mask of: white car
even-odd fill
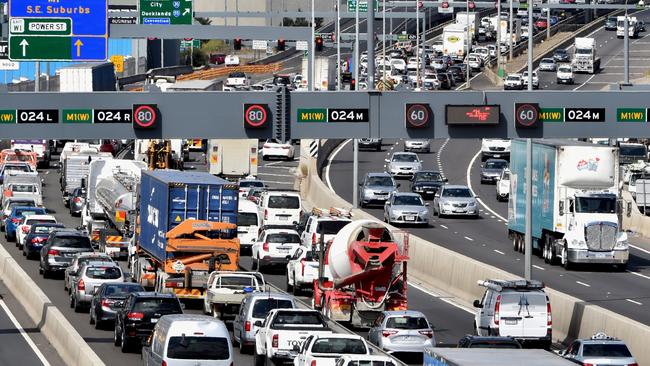
[[[247,89],[250,85],[250,81],[249,83],[250,78],[245,73],[241,72],[231,72],[228,76],[223,86],[223,91],[230,91],[240,89]]]
[[[533,89],[538,89],[539,87],[539,79],[536,71],[533,71],[532,76],[532,81]],[[522,74],[522,77],[524,88],[528,88],[528,71],[524,71]]]
[[[485,64],[487,61],[489,61],[490,54],[490,50],[486,47],[475,47],[473,51],[473,53],[479,54]]]
[[[556,71],[556,67],[557,67],[555,60],[552,58],[542,58],[544,59],[540,60],[539,67],[539,71]]]
[[[399,58],[393,58],[395,59],[391,59],[390,64],[393,68],[395,70],[401,73],[404,73],[406,70],[406,63],[403,59]]]
[[[283,158],[287,160],[294,160],[295,150],[292,144],[289,142],[284,143],[278,140],[272,139],[268,139],[264,144],[261,150],[262,158],[264,161],[269,160],[269,158]]]
[[[508,74],[504,82],[504,90],[519,90],[523,89],[523,82],[521,74]]]
[[[417,57],[411,57],[408,59],[407,66],[407,70],[416,70],[417,68],[418,63],[417,62]]]
[[[307,220],[301,236],[301,244],[307,248],[318,247],[321,242],[321,235],[324,243],[330,242],[342,228],[351,222],[351,214],[346,211],[332,208],[327,214],[323,209],[313,208],[312,213]]]
[[[471,69],[475,70],[479,70],[482,67],[483,63],[482,59],[479,55],[471,54],[467,56],[467,63]]]
[[[573,68],[569,65],[560,65],[557,69],[557,74],[556,72],[557,79],[557,83],[560,84],[573,84],[574,82],[574,77],[572,69]]]
[[[32,224],[37,223],[58,223],[55,217],[51,215],[30,215],[25,217],[22,224],[17,227],[16,232],[16,242],[18,247],[22,248],[26,237],[29,233]]]
[[[343,355],[370,355],[370,348],[366,342],[361,336],[352,334],[319,334],[310,336],[305,340],[305,344],[301,348],[300,352],[293,361],[293,366],[335,366],[338,356]]]
[[[282,227],[274,225],[269,227],[263,227],[258,239],[252,246],[252,256],[254,268],[262,272],[267,266],[276,265],[286,266],[289,260],[300,246],[300,236],[298,232],[290,226]]]
[[[259,201],[259,210],[262,215],[264,225],[295,225],[300,222],[303,209],[302,200],[299,193],[295,191],[273,190],[263,192]]]
[[[240,64],[240,60],[239,56],[235,55],[229,55],[225,57],[225,63],[224,61],[225,66],[239,66]]]
[[[491,57],[495,57],[497,56],[496,45],[488,45],[487,47],[489,51],[489,56]]]
[[[336,366],[357,366],[361,365],[368,366],[395,366],[395,361],[391,358],[386,356],[370,355],[342,355],[338,360]]]
[[[304,247],[300,247],[296,251],[287,264],[287,284],[286,286],[287,292],[292,292],[295,296],[303,289],[313,290],[313,283],[318,277],[318,265],[319,265],[317,253],[313,252],[308,248]]]
[[[497,201],[503,201],[509,199],[510,185],[510,173],[509,169],[504,169],[501,174],[496,184],[496,197]]]

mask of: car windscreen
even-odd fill
[[[274,320],[272,325],[290,325],[324,325],[322,318],[319,313],[311,311],[307,312],[289,311],[284,311],[277,314]]]
[[[92,247],[90,241],[87,237],[75,236],[65,237],[67,236],[56,236],[52,242],[52,246],[61,247],[82,249],[85,248],[92,252]]]
[[[271,234],[268,234],[265,241],[269,243],[300,243],[300,238],[297,234],[291,233],[275,233]]]
[[[239,186],[244,188],[251,187],[264,187],[264,183],[260,181],[241,181],[239,184]]]
[[[616,198],[612,197],[578,197],[576,200],[575,211],[578,213],[615,213],[617,204]]]
[[[643,145],[637,146],[636,145],[630,146],[622,145],[619,147],[620,155],[625,156],[644,156],[645,158],[646,153],[646,149]]]
[[[604,344],[583,344],[583,357],[632,357],[632,356],[626,345],[622,344]]]
[[[367,349],[363,340],[359,339],[337,338],[320,338],[315,341],[312,347],[312,353],[339,354],[367,354]]]
[[[116,279],[122,277],[122,273],[120,269],[116,267],[88,267],[86,270],[86,275],[88,278],[95,279],[109,280]]]
[[[32,228],[33,233],[38,234],[48,234],[53,230],[57,228],[62,228],[63,226],[40,225],[33,225]]]
[[[211,337],[185,336],[177,337],[170,337],[167,348],[167,358],[173,359],[196,360],[226,360],[230,358],[229,348],[227,339],[223,337]]]
[[[145,290],[142,286],[134,284],[116,284],[112,285],[108,285],[105,290],[104,296],[114,298],[125,298],[128,294],[136,292],[145,291]]]
[[[393,157],[392,161],[397,162],[417,162],[417,156],[410,154],[394,154]]]
[[[6,165],[4,169],[5,172],[31,172],[31,168],[27,165]]]
[[[265,318],[270,310],[275,309],[289,309],[294,307],[292,302],[287,299],[278,299],[270,297],[268,298],[260,299],[256,300],[252,310],[252,318]]]
[[[136,301],[133,307],[132,312],[145,312],[149,313],[153,312],[160,313],[182,313],[182,308],[181,310],[180,304],[177,299],[173,298],[141,298]]]
[[[452,197],[467,198],[472,197],[471,193],[469,189],[463,188],[451,188],[447,189],[444,189],[442,195],[444,197]]]
[[[392,317],[388,319],[386,323],[386,327],[392,329],[403,329],[407,330],[428,329],[429,327],[427,320],[423,317],[403,316],[398,317]]]
[[[237,218],[237,222],[238,226],[257,226],[258,224],[258,215],[254,213],[244,212],[239,212]]]
[[[409,206],[422,206],[424,205],[420,197],[416,196],[412,196],[408,195],[410,196],[398,196],[394,198],[393,204],[396,205],[400,206],[404,205]]]
[[[389,177],[373,176],[375,177],[368,177],[367,180],[367,185],[372,186],[393,186],[393,182],[391,178]]]
[[[13,185],[12,185],[11,189],[13,193],[33,193],[37,192],[36,186],[35,185],[27,184],[15,184]]]
[[[345,226],[351,221],[333,220],[331,221],[325,221],[319,222],[316,229],[317,233],[322,233],[326,235],[335,235]]]
[[[487,161],[484,166],[487,169],[502,169],[506,168],[508,164],[507,163],[506,161]]]
[[[299,197],[295,196],[281,196],[273,195],[269,197],[268,204],[268,208],[294,209],[300,209],[300,201]]]
[[[442,177],[440,173],[434,172],[426,172],[424,173],[416,173],[415,180],[416,182],[421,181],[442,181]]]

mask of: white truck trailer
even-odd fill
[[[600,68],[600,59],[597,54],[595,39],[586,37],[576,37],[575,39],[574,46],[575,50],[572,62],[573,70],[575,72],[585,72],[591,74],[598,72]]]
[[[254,139],[239,140],[227,139],[212,139],[208,141],[208,155],[209,173],[224,178],[242,178],[250,176],[256,176],[258,171],[258,140]]]
[[[442,36],[443,40],[443,53],[455,59],[463,59],[468,52],[468,44],[467,39],[468,35],[466,26],[462,24],[451,24],[444,27]],[[471,50],[472,39],[473,41],[471,31],[469,35],[470,37],[469,44]]]

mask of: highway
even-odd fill
[[[440,219],[435,216],[431,228],[408,228],[412,233],[437,244],[485,263],[522,276],[524,271],[523,255],[514,252],[508,239],[506,226],[507,203],[496,202],[494,185],[481,185],[479,175],[480,160],[478,156],[480,140],[433,140],[431,154],[421,154],[424,169],[440,170],[448,179],[450,184],[471,184],[471,188],[479,195],[483,204],[480,219],[450,218]],[[650,324],[649,310],[650,306],[650,252],[634,239],[628,271],[621,273],[599,268],[581,268],[575,271],[566,271],[558,266],[549,266],[537,257],[533,257],[533,278],[542,280],[550,287],[646,324]],[[324,181],[331,186],[338,195],[352,202],[352,181],[349,174],[352,169],[352,143],[347,143],[332,154],[330,167],[324,169]],[[401,141],[385,140],[382,152],[371,152],[361,151],[359,155],[359,173],[360,181],[366,172],[384,171],[384,159],[389,157],[392,151],[403,151]],[[377,218],[382,219],[382,207],[366,209]],[[408,181],[401,180],[401,191],[408,190]]]

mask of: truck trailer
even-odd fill
[[[627,235],[622,229],[617,215],[619,192],[618,147],[600,146],[577,141],[561,140],[533,140],[532,180],[532,224],[533,250],[548,263],[560,263],[567,269],[577,263],[616,265],[621,271],[626,268],[629,255]],[[525,188],[526,140],[513,140],[511,145],[510,176],[511,187],[508,208],[508,233],[516,251],[524,252],[526,192]]]
[[[239,140],[227,139],[212,139],[208,141],[208,157],[209,173],[225,178],[242,178],[250,176],[256,176],[258,169],[258,140],[254,139]]]
[[[240,246],[237,237],[238,185],[204,172],[189,172],[168,170],[142,171],[140,187],[139,215],[133,247],[130,251],[130,266],[135,280],[144,286],[155,289],[155,291],[173,293],[182,299],[192,299],[203,300],[209,274],[214,271],[236,271],[238,267]]]
[[[424,354],[423,366],[491,366],[495,365],[504,366],[570,366],[575,364],[551,352],[539,349],[520,349],[456,348],[426,347]]]
[[[467,38],[468,34],[466,25],[457,23],[455,24],[451,24],[444,27],[442,36],[443,40],[443,53],[453,58],[462,60],[468,52]],[[472,40],[472,35],[470,31],[470,39],[469,43],[471,48]]]

